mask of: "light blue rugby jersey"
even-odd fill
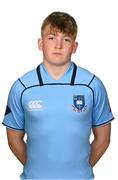
[[[110,123],[113,117],[104,85],[97,77],[88,71],[80,67],[77,67],[72,61],[65,73],[59,80],[54,80],[48,73],[43,63],[42,63],[35,69],[29,72],[16,81],[13,85],[9,94],[8,103],[3,124],[10,128],[17,130],[24,130],[27,135],[27,161],[20,179],[78,179],[76,180],[90,179],[94,177],[92,168],[89,163],[90,147],[89,139],[90,137],[92,127],[98,127]]]

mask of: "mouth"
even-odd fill
[[[59,52],[55,52],[52,54],[57,55],[61,55],[63,54]]]

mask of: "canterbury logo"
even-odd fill
[[[28,105],[30,111],[38,110],[42,110],[43,106],[43,105],[41,100],[33,100],[29,102]]]

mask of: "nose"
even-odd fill
[[[57,38],[55,44],[55,48],[60,49],[62,48],[62,40]]]

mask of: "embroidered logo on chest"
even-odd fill
[[[87,110],[87,105],[85,105],[85,96],[83,95],[73,95],[73,106],[72,104],[73,111],[78,112],[82,112]]]
[[[30,111],[42,111],[43,109],[43,104],[41,100],[31,100],[31,102],[30,100],[28,104],[29,110]]]

